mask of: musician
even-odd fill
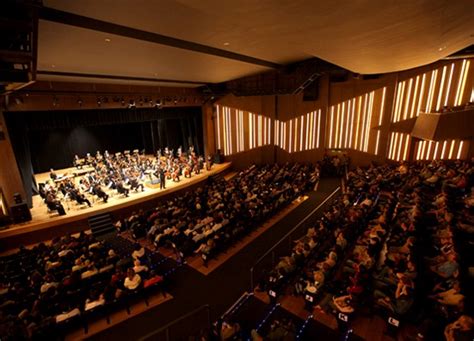
[[[207,169],[208,171],[211,170],[211,169],[213,165],[212,155],[211,157],[210,153],[207,158]]]
[[[135,191],[138,192],[138,189],[141,188],[142,193],[144,190],[144,184],[139,182],[137,177],[132,176],[132,177],[129,178],[130,189]]]
[[[60,215],[66,215],[65,209],[61,203],[56,197],[53,192],[54,191],[49,191],[46,196],[45,201],[49,210],[53,211],[57,211]]]
[[[93,207],[92,206],[90,202],[85,196],[84,194],[80,193],[78,189],[74,188],[71,188],[69,192],[69,196],[79,204],[81,205],[84,203],[86,203],[89,207]]]
[[[101,187],[99,183],[95,183],[92,188],[93,194],[97,196],[102,199],[103,199],[104,203],[107,203],[107,201],[109,197],[109,195],[104,192]]]
[[[129,195],[129,189],[125,188],[123,182],[119,179],[117,179],[115,183],[116,187],[118,193],[122,194],[126,197],[130,196]]]
[[[52,167],[50,170],[50,175],[49,173],[51,180],[55,181],[58,177],[56,173],[54,171]]]
[[[165,172],[163,167],[160,167],[158,171],[160,183],[160,189],[166,189],[166,177]]]
[[[77,169],[81,169],[83,164],[83,160],[79,158],[80,157],[76,154],[74,157],[73,164]]]

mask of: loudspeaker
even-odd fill
[[[25,203],[21,203],[19,204],[15,204],[10,207],[11,215],[13,222],[14,223],[16,224],[29,221],[32,220],[31,214],[28,205]]]

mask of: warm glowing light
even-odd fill
[[[403,158],[404,161],[407,160],[408,152],[409,140],[410,136],[409,134],[405,134],[406,136],[404,149]]]
[[[451,143],[449,154],[448,159],[452,159],[454,150],[455,140],[452,140]]]
[[[421,109],[421,106],[423,102],[425,95],[424,90],[425,86],[426,74],[425,72],[422,77],[421,89],[420,90],[419,101],[416,113],[417,118],[418,117]]]
[[[349,131],[350,127],[349,126],[351,114],[351,104],[349,100],[347,103],[347,115],[345,115],[346,126],[345,127],[345,138],[344,147],[347,148],[349,147],[349,141],[348,139],[349,135]]]
[[[435,147],[433,155],[433,160],[435,160],[439,157],[437,157],[439,146],[439,142],[436,142],[435,145]]]
[[[411,100],[411,93],[413,82],[413,78],[410,78],[408,85],[407,96],[404,110],[403,114],[403,118],[404,120],[408,118],[408,110],[409,104]]]
[[[438,70],[434,70],[432,73],[432,74],[429,91],[429,95],[427,103],[427,108],[426,106],[425,112],[427,113],[431,112],[432,104],[433,100],[434,90],[436,83],[437,78]]]
[[[404,81],[403,83],[402,81],[401,93],[400,100],[400,104],[398,110],[397,117],[397,121],[399,121],[401,120],[401,116],[403,108],[404,97],[405,91],[406,81]]]
[[[293,152],[292,151],[292,145],[293,145],[292,143],[293,139],[292,141],[293,125],[293,120],[290,120],[289,123],[289,153]]]
[[[447,69],[447,66],[445,65],[442,70],[442,73],[440,87],[439,87],[437,103],[436,108],[437,112],[441,107],[441,101],[443,93],[444,87],[445,78]]]
[[[461,86],[461,90],[459,96],[458,102],[457,105],[461,105],[462,104],[463,96],[465,88],[467,76],[469,71],[470,64],[470,60],[468,60],[466,64],[465,73],[464,71],[463,81]]]
[[[308,113],[306,115],[306,128],[305,145],[305,149],[308,150],[311,142],[310,131],[311,131],[310,127],[313,117],[313,112],[310,113],[312,114]]]
[[[249,149],[253,149],[253,122],[252,113],[249,113]]]
[[[299,151],[302,151],[303,149],[303,140],[304,124],[304,116],[301,116],[300,125],[300,144]]]
[[[377,130],[376,141],[375,149],[375,153],[377,156],[379,147],[380,135],[380,130]]]
[[[336,124],[335,129],[336,133],[335,140],[335,148],[338,148],[339,146],[339,129],[340,111],[340,104],[337,105],[336,116]]]
[[[321,121],[321,109],[319,109],[317,115],[318,115],[318,119],[317,128],[316,125],[316,119],[314,119],[314,129],[317,133],[316,142],[316,148],[319,148],[320,146],[320,139]]]
[[[423,141],[422,143],[422,147],[421,158],[424,160],[428,158],[424,155],[426,155],[425,153],[427,145],[427,141]]]
[[[354,121],[355,123],[355,108],[356,98],[353,98],[352,101],[351,118],[351,123],[349,140],[350,146],[348,147],[352,148],[354,145],[352,137],[353,135],[353,131],[355,128]]]
[[[382,101],[380,103],[379,123],[379,127],[380,126],[382,125],[383,113],[383,112],[385,108],[385,93],[387,92],[387,88],[386,85],[383,89],[382,94]]]
[[[398,145],[398,141],[399,133],[397,132],[395,133],[394,144],[394,150],[393,154],[392,159],[397,160],[399,160],[396,158],[396,154],[399,146]]]
[[[446,94],[445,99],[444,106],[447,106],[448,105],[448,101],[451,87],[452,80],[454,68],[454,63],[451,64],[450,72],[447,85]]]
[[[293,140],[294,145],[293,146],[293,151],[295,152],[297,151],[296,148],[298,145],[298,134],[297,136],[298,129],[297,131],[298,123],[298,118],[295,119],[295,125],[294,123],[295,129],[295,134]]]
[[[355,140],[355,149],[358,149],[358,145],[359,138],[358,140],[360,122],[360,118],[362,102],[362,96],[359,96],[358,101],[357,119],[357,124]]]
[[[457,159],[461,159],[462,153],[464,142],[465,141],[460,141],[460,144],[458,148]]]
[[[396,97],[395,108],[393,114],[392,122],[396,122],[398,121],[397,117],[398,109],[400,105],[400,104],[401,84],[403,83],[399,82],[397,84],[397,89],[396,93],[397,93]]]
[[[421,150],[421,142],[417,142],[416,146],[418,147],[416,148],[417,150],[416,160],[420,160]]]
[[[334,114],[334,106],[331,106],[330,111],[330,124],[329,129],[330,127],[329,138],[329,148],[333,148],[332,141],[333,132]]]
[[[447,140],[446,139],[443,143],[442,151],[441,155],[441,159],[445,159],[445,153],[447,144]]]
[[[221,147],[220,132],[220,106],[218,105],[216,106],[217,114],[217,147],[220,151]]]
[[[401,132],[399,135],[399,140],[397,148],[397,159],[395,160],[400,161],[402,148],[403,142],[403,135]]]
[[[429,141],[428,146],[426,158],[428,159],[432,159],[430,157],[430,154],[432,146],[433,141]]]
[[[462,82],[463,82],[464,75],[466,64],[466,59],[464,59],[462,63],[462,65],[459,77],[457,89],[455,97],[455,101],[454,104],[457,105],[460,100],[459,97],[460,97],[459,95],[461,91]]]
[[[362,152],[364,148],[365,130],[367,116],[368,100],[368,94],[365,94],[364,99],[364,103],[362,115],[361,134],[360,146],[359,148]]]
[[[390,135],[389,150],[388,148],[389,152],[388,157],[390,159],[392,159],[393,147],[393,145],[394,133],[391,133]]]
[[[415,115],[415,105],[417,101],[417,96],[419,81],[420,77],[419,75],[416,77],[415,84],[413,98],[410,114],[410,116],[408,117],[413,118]]]

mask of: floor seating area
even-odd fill
[[[316,225],[308,229],[305,236],[296,241],[291,255],[282,255],[273,270],[261,276],[257,293],[264,291],[272,304],[287,301],[286,297],[295,297],[302,301],[308,314],[332,314],[341,330],[357,330],[360,320],[372,316],[380,316],[385,322],[384,333],[393,336],[402,334],[423,335],[431,340],[442,339],[444,333],[465,334],[472,333],[472,258],[467,251],[473,244],[472,198],[473,172],[472,164],[459,162],[453,163],[433,162],[428,163],[388,165],[366,169],[357,169],[348,173],[345,190],[342,196],[335,200],[332,207]],[[458,329],[461,323],[466,330]]]
[[[242,171],[228,182],[222,177],[212,179],[204,186],[194,191],[189,191],[171,201],[161,203],[152,211],[135,213],[127,219],[120,221],[115,225],[122,231],[130,229],[135,239],[146,238],[152,240],[156,248],[165,246],[184,256],[199,254],[205,264],[213,257],[227,249],[279,211],[308,190],[314,189],[319,179],[319,165],[297,164],[252,166]]]
[[[166,263],[166,259],[115,235],[108,235],[99,240],[86,233],[82,233],[77,236],[68,235],[51,241],[48,245],[42,243],[30,249],[21,248],[19,252],[0,259],[1,273],[1,335],[14,339],[39,338],[54,335],[65,335],[76,328],[83,328],[86,334],[90,323],[98,318],[106,318],[117,309],[126,309],[130,314],[129,307],[138,300],[147,300],[148,295],[156,291],[163,291],[164,279],[173,269]]]

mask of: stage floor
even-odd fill
[[[202,170],[200,174],[187,178],[181,177],[180,182],[175,182],[167,180],[165,189],[145,187],[145,192],[140,192],[130,191],[129,197],[125,197],[114,190],[107,191],[110,196],[107,203],[95,198],[96,202],[92,202],[92,208],[85,205],[79,205],[75,202],[68,201],[67,204],[63,203],[65,209],[67,214],[63,216],[59,216],[57,212],[49,213],[46,205],[39,195],[33,196],[33,207],[31,210],[32,220],[28,222],[19,224],[15,224],[4,230],[0,231],[0,239],[55,226],[66,224],[100,214],[113,211],[161,197],[176,191],[184,189],[189,186],[201,182],[210,176],[218,174],[230,168],[231,164],[229,161],[228,163],[214,164],[210,171]],[[38,183],[49,179],[49,173],[34,175]],[[72,174],[77,168],[66,168],[68,169],[54,170],[58,174]]]

